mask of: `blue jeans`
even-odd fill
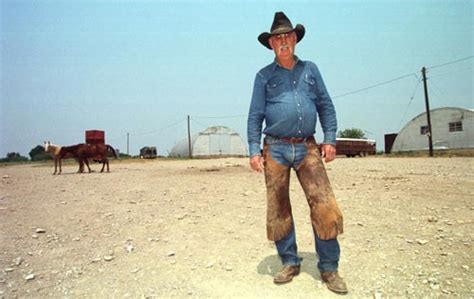
[[[317,265],[320,272],[336,272],[338,269],[338,265],[340,254],[340,247],[337,239],[327,240],[327,241],[319,239],[318,235],[314,233],[316,251],[319,257],[319,260]],[[299,265],[302,259],[298,256],[297,250],[296,235],[294,227],[287,236],[280,240],[275,242],[278,254],[282,261],[282,265]]]
[[[277,220],[283,223],[283,226],[288,226],[286,234],[274,238],[278,254],[282,261],[283,265],[300,265],[301,259],[297,252],[296,236],[289,198],[289,177],[291,167],[295,170],[306,194],[307,189],[315,188],[315,185],[308,186],[308,181],[320,181],[319,188],[325,190],[329,186],[320,186],[323,184],[329,184],[324,167],[318,168],[318,171],[303,172],[299,172],[301,164],[306,162],[305,157],[310,154],[315,155],[320,155],[318,151],[314,149],[315,145],[314,140],[294,144],[285,142],[275,138],[267,136],[265,140],[264,152],[267,189],[267,196],[269,196],[269,203],[274,203],[274,197],[277,197],[277,209],[279,210],[276,214],[284,220]],[[316,251],[319,257],[318,268],[321,272],[332,272],[337,271],[340,254],[340,248],[337,238],[326,240],[320,239],[313,225]],[[269,233],[270,239],[280,232],[279,231]],[[323,217],[324,215],[312,215],[312,218],[318,216]],[[309,174],[311,178],[301,178]],[[333,196],[332,191],[326,196]],[[319,197],[326,197],[325,192]],[[273,219],[274,217],[271,213],[269,218]],[[327,179],[320,179],[324,176]]]

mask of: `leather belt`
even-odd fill
[[[293,143],[291,144],[298,143],[302,143],[306,141],[308,139],[306,138],[287,137],[280,137],[282,138],[278,138],[282,141],[288,143]]]
[[[314,137],[312,136],[299,138],[297,137],[278,137],[270,136],[270,137],[281,141],[286,143],[290,143],[293,144],[306,142],[308,140],[314,139]]]

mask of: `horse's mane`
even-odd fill
[[[50,143],[48,143],[46,149],[45,147],[46,152],[47,152],[54,155],[58,155],[60,153],[61,147],[61,146]]]

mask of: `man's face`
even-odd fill
[[[272,35],[269,39],[269,43],[274,51],[277,58],[282,59],[288,58],[293,56],[296,44],[297,37],[295,32],[288,32],[290,33],[285,33],[277,35]]]

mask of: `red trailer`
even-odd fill
[[[374,140],[365,139],[345,138],[336,138],[336,149],[337,155],[345,155],[348,157],[355,157],[357,154],[361,157],[369,155],[376,155],[376,141]]]
[[[88,144],[105,144],[105,133],[104,131],[96,130],[87,130],[89,131],[85,131],[85,142]]]
[[[85,138],[86,144],[105,144],[105,132],[100,130],[88,130],[86,131],[85,132]],[[97,162],[101,162],[101,158],[100,157],[96,157],[91,159],[93,160],[91,161]]]

